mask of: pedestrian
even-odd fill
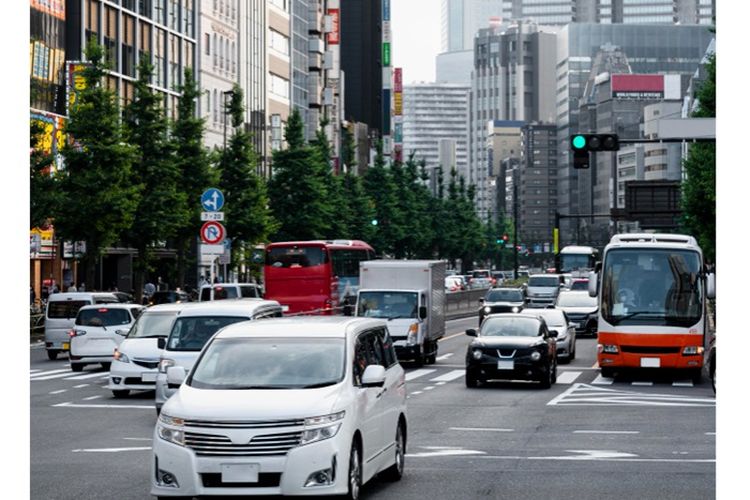
[[[84,282],[81,282],[78,288],[79,291],[81,292],[85,292],[86,288],[86,287]]]
[[[199,279],[198,287],[199,289],[208,284],[208,282],[205,277],[206,276],[201,275]]]
[[[59,289],[57,284],[54,280],[52,283],[51,291],[50,289],[50,294],[57,293],[59,293]]]
[[[73,293],[73,292],[77,292],[77,289],[74,282],[72,282],[68,288],[68,292]]]
[[[30,305],[34,305],[35,304],[36,296],[33,286],[30,285]]]

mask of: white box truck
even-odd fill
[[[438,340],[445,334],[445,295],[444,284],[446,264],[441,261],[419,260],[375,260],[360,262],[360,286],[357,296],[356,316],[382,318],[388,320],[388,329],[399,359],[414,360],[418,365],[435,363],[438,350]]]

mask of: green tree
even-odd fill
[[[39,144],[42,139],[43,129],[39,123],[32,121],[30,125],[30,144],[31,148],[30,159],[30,221],[31,227],[43,226],[49,219],[54,217],[55,209],[61,202],[56,180],[51,171],[54,160],[52,156],[43,152]]]
[[[137,300],[141,300],[143,288],[148,273],[153,270],[154,251],[159,241],[166,241],[174,237],[180,227],[184,226],[187,215],[185,211],[186,195],[179,188],[180,171],[174,160],[172,144],[169,138],[169,124],[161,105],[162,97],[149,86],[153,74],[153,67],[144,55],[139,64],[133,101],[125,108],[124,117],[128,142],[137,148],[137,157],[132,166],[132,184],[138,188],[140,194],[132,226],[124,240],[138,251],[138,257],[134,264],[134,288]]]
[[[77,104],[72,107],[65,132],[76,143],[63,146],[62,153],[65,160],[65,169],[59,173],[61,200],[55,215],[55,226],[61,237],[67,240],[86,242],[86,252],[82,263],[85,270],[85,281],[90,288],[94,288],[95,265],[105,248],[112,245],[120,239],[124,232],[131,228],[139,201],[139,190],[132,182],[132,165],[137,156],[135,147],[125,143],[117,99],[102,81],[105,71],[102,48],[92,39],[86,49],[86,59],[91,63],[83,72],[86,87],[79,92]]]
[[[245,257],[246,249],[256,244],[267,240],[269,236],[277,227],[268,207],[269,201],[266,184],[257,174],[257,156],[253,148],[251,135],[245,131],[243,124],[244,109],[243,104],[243,90],[235,83],[227,110],[231,119],[232,135],[227,148],[221,152],[219,185],[225,197],[226,228],[228,236],[233,239],[233,245],[241,250],[233,252],[234,256],[241,255]],[[234,257],[235,264],[240,260]]]
[[[204,120],[196,112],[196,106],[201,93],[191,68],[185,68],[183,83],[177,90],[181,93],[178,102],[178,115],[172,126],[172,136],[175,165],[179,173],[178,190],[186,196],[184,206],[174,208],[185,213],[183,223],[176,233],[175,246],[177,250],[177,262],[176,275],[177,283],[182,284],[186,282],[185,278],[188,267],[196,263],[188,260],[191,244],[198,236],[201,225],[200,214],[202,210],[200,203],[200,196],[208,188],[218,184],[218,171],[212,167],[209,151],[203,146]]]
[[[345,211],[349,215],[345,219],[347,226],[344,232],[346,238],[362,240],[373,246],[376,251],[379,249],[374,246],[373,240],[376,230],[376,226],[372,225],[372,221],[376,218],[376,214],[374,204],[366,194],[363,184],[362,177],[355,175],[352,171],[348,171],[342,178],[342,187],[343,195],[346,205]]]
[[[380,255],[394,255],[396,248],[396,243],[402,236],[397,211],[396,191],[392,177],[389,171],[385,166],[385,162],[382,152],[382,145],[378,142],[376,155],[373,165],[365,172],[363,185],[366,194],[375,213],[374,219],[376,223],[374,232],[370,243]]]
[[[303,126],[299,112],[296,108],[289,117],[285,131],[286,149],[273,151],[273,174],[268,187],[271,210],[280,225],[274,236],[275,241],[294,240],[310,240],[324,238],[330,223],[331,211],[326,201],[327,189],[320,176],[320,167],[313,148],[304,143]]]
[[[317,167],[317,174],[328,192],[324,201],[326,210],[329,214],[327,218],[328,226],[323,234],[326,239],[334,239],[349,238],[346,234],[351,215],[347,210],[347,203],[345,197],[342,177],[334,173],[330,166],[331,148],[324,128],[328,125],[328,119],[322,118],[312,144],[314,156],[312,163]]]
[[[690,146],[689,155],[684,164],[686,179],[682,184],[682,208],[683,212],[682,225],[685,231],[696,238],[704,253],[705,258],[710,261],[715,262],[716,252],[716,177],[716,143],[697,143]],[[715,55],[711,55],[706,68],[706,78],[697,93],[699,105],[693,116],[698,117],[716,117],[716,62]]]

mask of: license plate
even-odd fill
[[[259,468],[259,464],[221,464],[221,468],[222,482],[229,483],[258,483]]]
[[[157,373],[153,372],[143,372],[141,376],[142,381],[145,382],[155,382],[157,377]]]
[[[288,312],[289,310],[289,306],[287,305],[281,305],[282,312]]]
[[[641,358],[640,362],[640,366],[646,368],[659,368],[660,366],[660,358]]]
[[[581,326],[581,324],[579,323],[574,323],[572,324],[574,328],[580,328]]]
[[[502,360],[498,361],[497,369],[500,370],[513,370],[514,368],[514,361],[512,360]]]
[[[70,344],[68,343],[63,343],[62,346],[62,350],[69,350],[70,346]]]

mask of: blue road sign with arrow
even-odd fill
[[[219,189],[215,188],[210,188],[203,192],[201,199],[201,204],[205,211],[220,211],[224,204],[224,195]]]

